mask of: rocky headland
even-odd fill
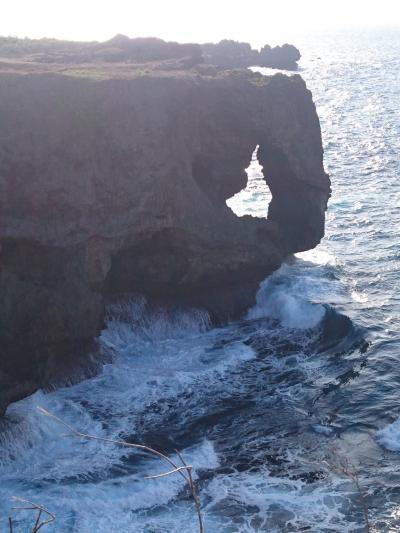
[[[47,52],[28,46],[17,54],[12,45],[6,53],[0,41],[0,413],[10,404],[42,387],[62,381],[73,367],[90,368],[97,361],[95,339],[103,326],[106,303],[131,293],[139,293],[155,304],[204,307],[216,321],[239,316],[253,301],[259,283],[292,253],[315,247],[323,236],[325,211],[331,182],[324,171],[320,127],[312,96],[300,76],[263,76],[245,69],[226,70],[206,63],[198,46],[170,43],[142,52],[141,58],[106,61],[103,56],[94,62],[82,47],[76,46],[73,59],[67,62],[65,45]],[[236,216],[226,205],[226,200],[247,185],[246,169],[256,144],[260,146],[258,156],[272,194],[267,220]]]
[[[252,66],[266,67],[278,69],[297,70],[299,61],[301,57],[299,50],[294,46],[289,44],[273,47],[267,44],[259,51],[252,48],[248,43],[225,39],[217,43],[193,44],[181,44],[174,42],[167,42],[157,38],[130,38],[124,35],[117,35],[110,40],[103,42],[76,42],[47,39],[36,40],[12,38],[0,38],[0,57],[18,59],[39,63],[79,64],[86,63],[132,63],[136,64],[160,61],[164,62],[163,69],[168,68],[167,61],[178,61],[180,67],[186,68],[197,64],[204,63],[224,68],[244,68]]]
[[[204,62],[225,68],[249,67],[254,66],[264,67],[287,70],[297,70],[299,61],[301,57],[299,50],[294,46],[289,44],[273,47],[266,45],[259,51],[254,49],[247,43],[230,40],[223,40],[216,44],[210,43],[201,45]]]

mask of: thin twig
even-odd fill
[[[367,533],[371,531],[371,526],[368,515],[368,506],[363,492],[361,487],[357,473],[354,470],[354,468],[347,459],[340,458],[340,461],[338,465],[333,465],[327,461],[323,461],[330,469],[349,478],[355,487],[359,497],[363,511],[364,519]]]
[[[190,467],[190,469],[193,467],[189,466],[182,466],[184,467],[179,467],[173,470],[167,472],[152,476],[147,476],[143,479],[159,479],[157,478],[165,477],[179,471],[183,470],[187,471]]]
[[[199,532],[204,533],[204,530],[202,517],[201,506],[193,481],[192,474],[191,472],[192,468],[187,466],[181,454],[178,450],[175,450],[182,463],[187,469],[189,481],[188,483],[194,500],[197,514],[199,522]]]
[[[38,508],[35,506],[26,507],[22,507],[18,506],[20,507],[13,507],[10,509],[15,510],[35,510]]]
[[[167,456],[160,452],[154,449],[144,445],[136,444],[104,437],[100,437],[80,432],[75,428],[47,410],[39,406],[37,406],[38,411],[46,416],[51,418],[59,423],[68,429],[71,435],[88,440],[94,440],[114,444],[121,446],[137,449],[155,456],[172,466],[173,470],[153,476],[149,476],[144,479],[155,479],[168,476],[177,472],[183,478],[189,487],[194,501],[199,523],[199,533],[204,533],[201,509],[201,504],[194,485],[192,474],[192,466],[186,464],[181,454],[178,450],[175,450],[183,466],[179,466]]]
[[[35,524],[32,529],[30,533],[36,533],[44,526],[54,521],[55,521],[55,515],[42,506],[28,500],[15,496],[11,499],[25,504],[29,504],[29,507],[25,506],[15,507],[11,508],[14,510],[38,510],[38,515]],[[40,521],[42,513],[46,513],[49,517],[48,519]],[[9,521],[10,527],[12,527],[11,520],[10,518]],[[12,529],[9,530],[12,532]]]
[[[175,469],[178,469],[178,466],[167,456],[158,451],[144,445],[136,444],[118,440],[86,434],[79,431],[55,415],[51,413],[42,407],[38,406],[37,408],[39,412],[53,419],[64,426],[69,430],[72,435],[89,440],[94,440],[118,445],[126,447],[129,447],[141,450],[156,456],[168,463]],[[188,482],[187,476],[179,469],[179,474]]]
[[[33,532],[38,531],[38,526],[40,522],[40,519],[42,514],[42,510],[39,510],[36,522],[33,529]]]
[[[9,526],[9,533],[13,533],[13,529],[12,518],[10,517],[8,518]]]

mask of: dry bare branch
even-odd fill
[[[174,473],[178,472],[182,470],[187,470],[193,468],[190,466],[182,466],[184,467],[179,467],[173,470],[167,472],[152,476],[147,476],[143,479],[157,479],[163,477],[165,477]]]
[[[369,520],[368,511],[368,507],[366,499],[360,484],[359,478],[354,467],[347,458],[336,456],[338,460],[337,464],[330,463],[329,461],[323,461],[322,463],[328,466],[331,471],[335,472],[340,475],[347,477],[353,484],[359,497],[363,512],[366,529],[367,533],[371,532],[371,525]]]
[[[13,507],[12,510],[36,510],[38,513],[35,523],[30,533],[37,533],[43,526],[47,525],[55,520],[55,515],[42,506],[31,501],[18,497],[14,496],[11,498],[15,501],[20,502],[24,504],[29,504],[29,506],[24,505],[24,506]],[[12,521],[10,517],[9,519],[10,533],[14,532],[13,531],[12,526]],[[43,513],[49,517],[48,519],[42,520],[41,519]]]
[[[64,426],[69,430],[71,435],[88,440],[94,440],[119,445],[125,447],[135,448],[156,456],[171,465],[174,469],[178,468],[172,460],[167,456],[158,451],[144,445],[136,444],[104,437],[100,437],[88,434],[83,433],[79,431],[55,415],[51,413],[38,405],[37,410],[44,415],[53,419]],[[187,483],[188,479],[182,471],[178,471]]]
[[[51,418],[69,430],[69,435],[88,440],[92,440],[109,443],[125,447],[136,449],[155,456],[172,466],[173,470],[153,476],[149,476],[144,479],[155,479],[168,476],[177,472],[184,479],[189,488],[193,498],[198,519],[199,525],[199,533],[204,533],[200,501],[193,481],[192,472],[192,466],[186,464],[180,452],[175,450],[183,466],[179,466],[167,456],[160,452],[150,447],[144,445],[136,444],[104,437],[99,437],[81,432],[52,413],[43,408],[38,405],[37,410],[42,414]]]
[[[191,470],[192,470],[191,467],[188,467],[185,462],[181,454],[178,450],[175,450],[182,463],[187,469],[188,477],[189,481],[188,483],[191,490],[192,494],[195,504],[199,522],[199,529],[200,533],[204,532],[203,522],[202,521],[201,504],[194,486]]]

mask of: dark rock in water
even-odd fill
[[[103,324],[105,301],[129,292],[140,292],[152,301],[205,307],[218,320],[237,316],[252,303],[259,282],[280,265],[288,254],[314,247],[324,234],[324,212],[331,187],[323,166],[320,126],[312,98],[300,76],[264,77],[249,71],[171,70],[168,61],[166,68],[111,64],[71,66],[7,60],[0,67],[0,241],[0,409],[40,387],[59,381],[86,353],[93,353],[93,341]],[[268,220],[235,216],[224,201],[246,185],[246,168],[256,145],[273,196]]]
[[[301,56],[299,50],[292,45],[286,44],[272,48],[267,44],[259,51],[252,49],[248,43],[244,43],[231,40],[223,40],[216,44],[209,43],[201,45],[205,62],[211,64],[224,68],[241,68],[253,66],[259,66],[279,69],[294,70],[298,68],[297,62],[299,61]]]
[[[264,67],[292,70],[296,70],[298,67],[297,63],[301,57],[299,50],[294,46],[289,44],[285,44],[282,46],[277,46],[272,48],[268,45],[264,46],[259,53],[259,57],[257,65]]]

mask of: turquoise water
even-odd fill
[[[298,41],[303,54],[300,72],[312,91],[321,121],[326,167],[331,176],[333,192],[329,205],[325,238],[317,249],[297,256],[261,285],[255,306],[249,310],[246,319],[215,330],[202,312],[148,314],[144,300],[132,301],[110,311],[110,321],[100,340],[114,355],[114,363],[106,365],[102,374],[85,382],[47,394],[40,392],[12,406],[0,434],[0,530],[5,530],[13,495],[38,501],[56,513],[56,522],[47,531],[68,532],[196,532],[196,518],[192,502],[179,476],[147,481],[143,477],[164,471],[164,466],[154,459],[103,443],[62,436],[63,429],[34,410],[40,404],[85,432],[145,443],[172,455],[178,447],[194,469],[207,532],[303,531],[322,532],[365,531],[363,504],[351,478],[357,477],[374,530],[389,533],[400,529],[400,312],[399,239],[400,205],[399,168],[400,138],[400,33],[374,32],[354,35],[342,34]],[[241,214],[265,215],[269,197],[254,159],[247,191],[234,201]],[[22,532],[31,521],[28,514],[13,514]]]

